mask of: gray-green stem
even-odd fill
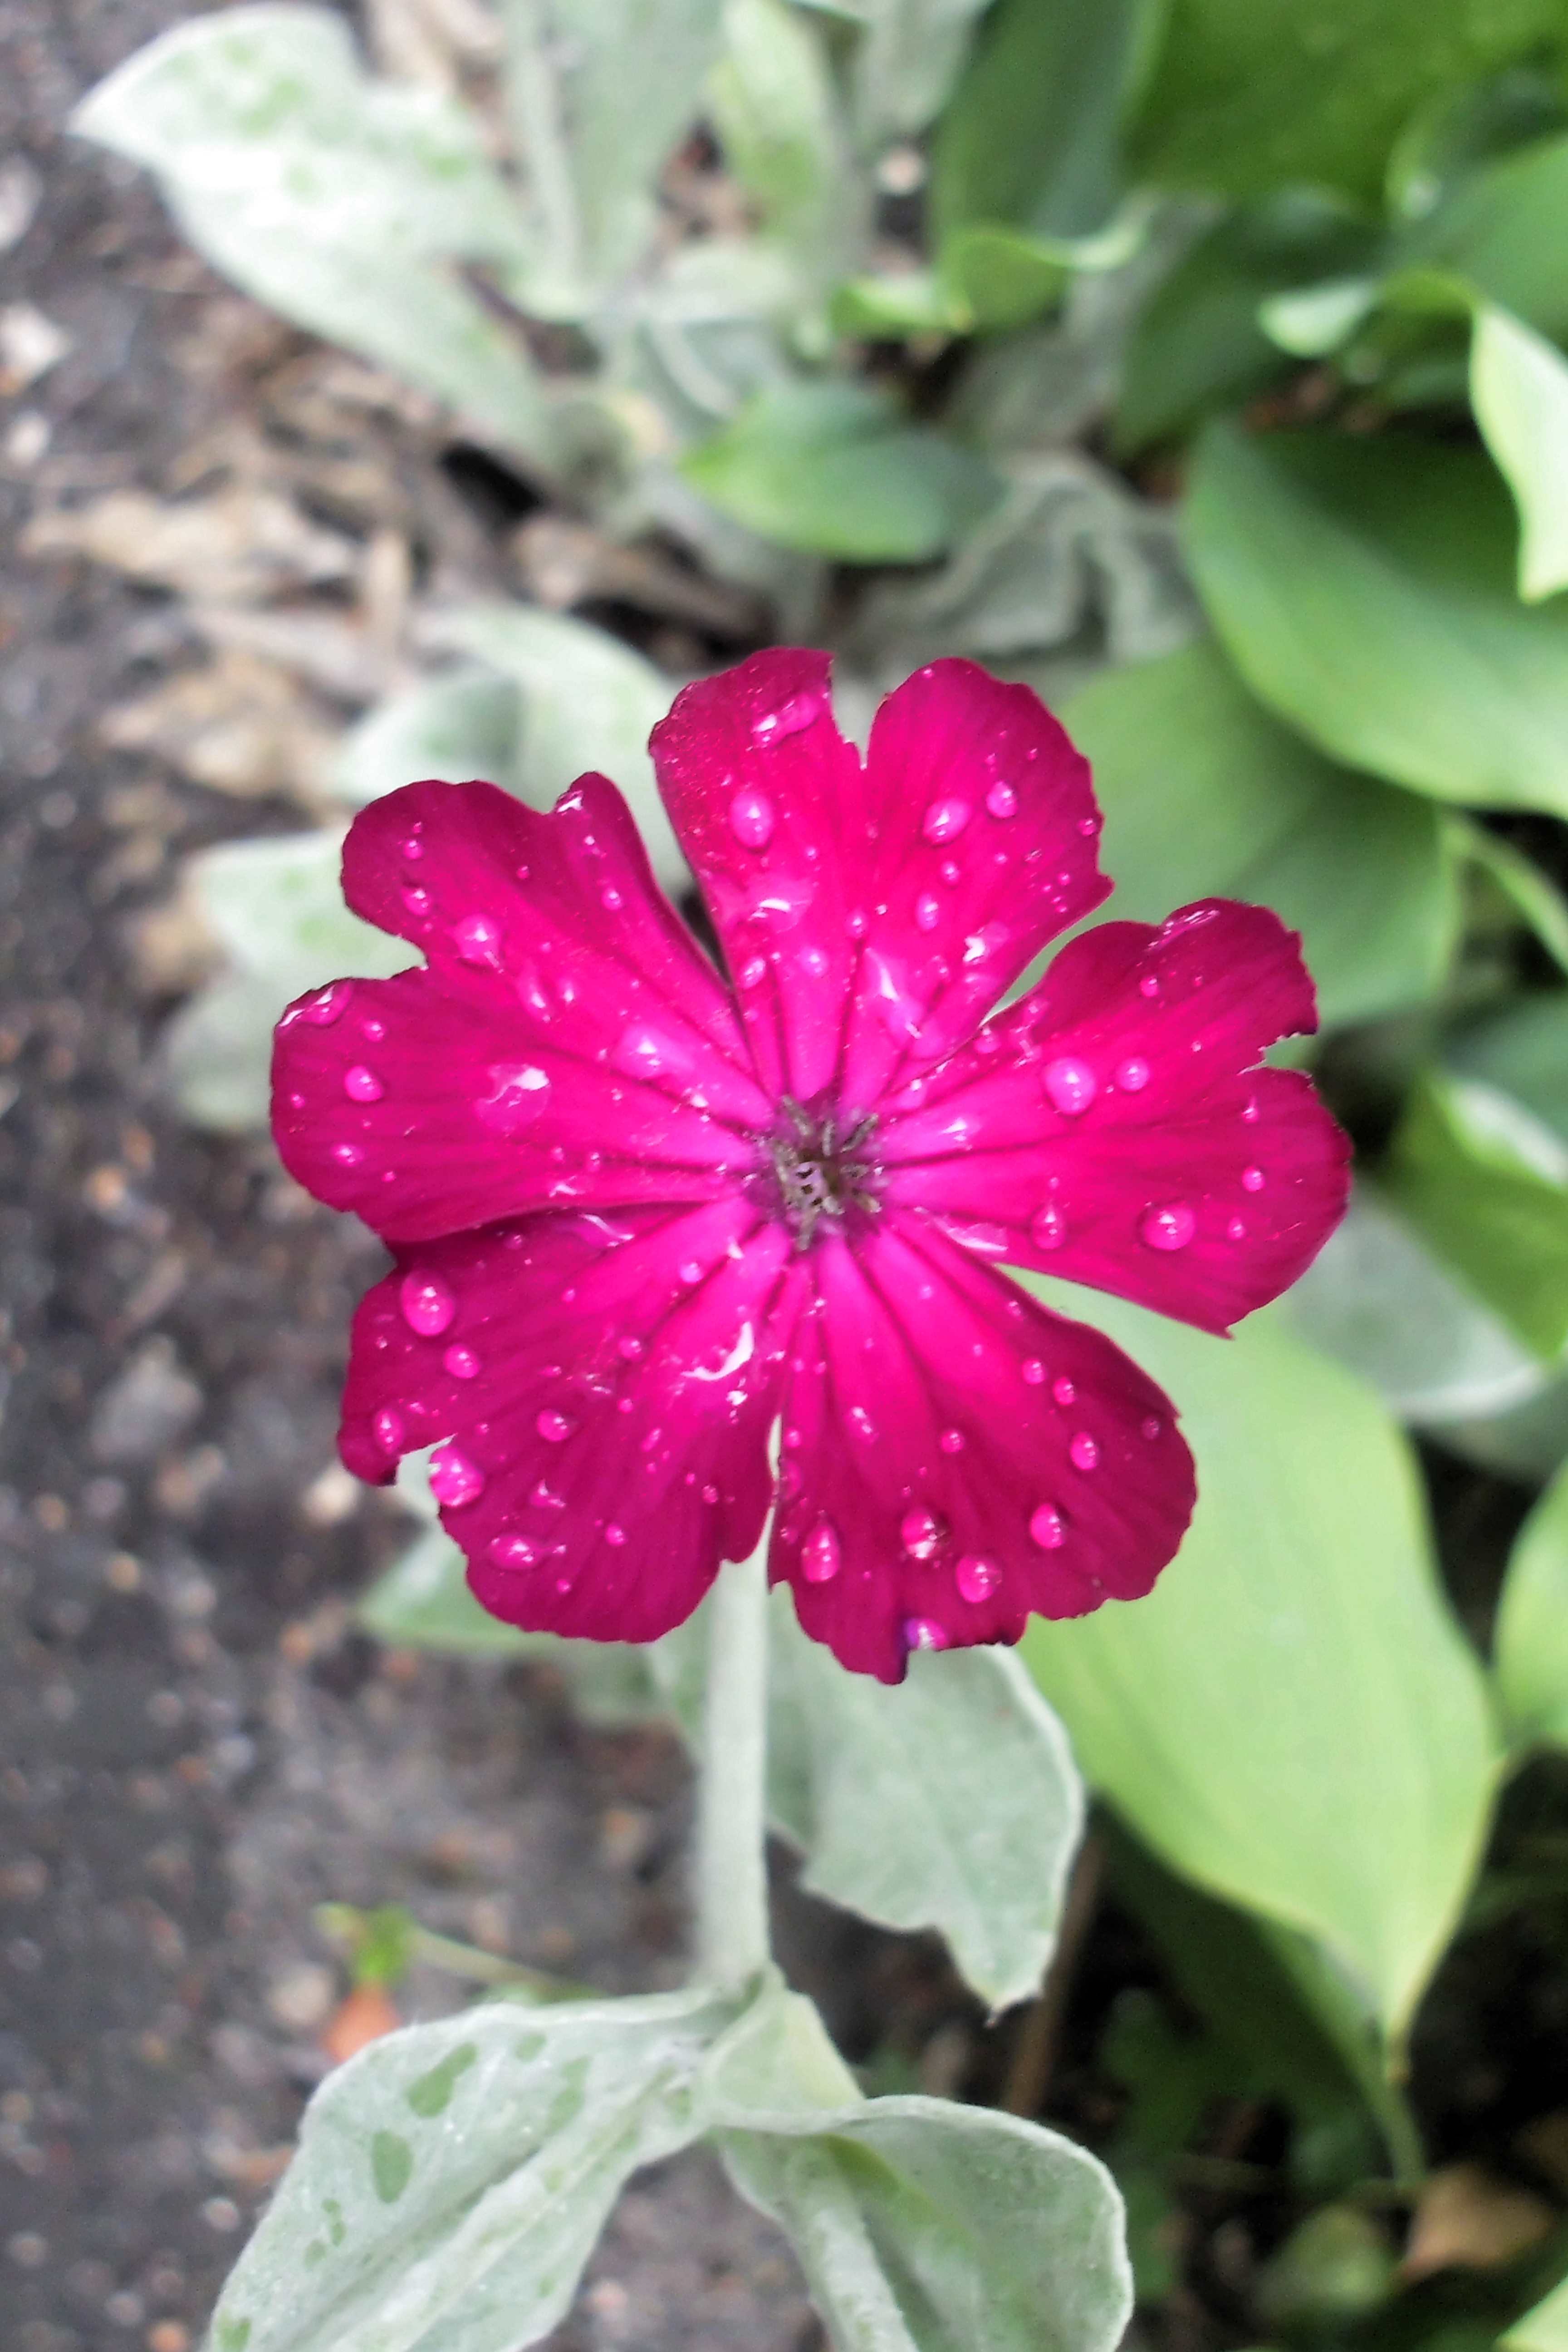
[[[709,1647],[698,1799],[695,1875],[697,1967],[700,1979],[721,1989],[739,1990],[766,1967],[770,1955],[765,1847],[768,1611],[764,1545],[751,1560],[722,1567],[708,1604]]]

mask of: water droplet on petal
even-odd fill
[[[525,1536],[516,1532],[501,1534],[492,1538],[487,1547],[488,1556],[494,1565],[506,1570],[521,1570],[537,1564],[539,1554],[538,1547]]]
[[[1161,994],[1161,983],[1159,978],[1154,973],[1147,973],[1141,978],[1138,984],[1140,993],[1146,999],[1155,999]]]
[[[751,731],[753,741],[760,747],[768,748],[810,726],[821,713],[824,706],[822,697],[814,690],[805,690],[789,698],[777,709],[760,715],[752,722]]]
[[[363,1146],[352,1141],[342,1141],[331,1147],[331,1156],[335,1161],[347,1168],[353,1168],[362,1165],[366,1156]]]
[[[1098,1465],[1100,1457],[1100,1449],[1095,1438],[1087,1432],[1078,1432],[1071,1437],[1068,1446],[1068,1455],[1075,1467],[1083,1472],[1092,1471]]]
[[[1247,1229],[1245,1221],[1239,1217],[1233,1217],[1228,1223],[1226,1230],[1228,1239],[1234,1243],[1238,1243],[1247,1237]]]
[[[925,893],[917,898],[913,911],[916,927],[922,932],[929,932],[935,929],[941,919],[942,908],[940,901],[931,893]]]
[[[550,1486],[542,1477],[531,1491],[529,1499],[533,1507],[548,1509],[560,1509],[564,1507],[565,1497]]]
[[[444,1368],[450,1376],[466,1381],[477,1377],[480,1370],[480,1360],[472,1349],[461,1343],[457,1343],[447,1349],[443,1357]]]
[[[1149,1083],[1151,1069],[1147,1061],[1138,1056],[1131,1056],[1121,1062],[1114,1071],[1114,1082],[1121,1090],[1131,1093],[1142,1091]]]
[[[521,1064],[495,1064],[487,1070],[492,1092],[475,1100],[474,1112],[480,1123],[492,1132],[509,1139],[538,1118],[544,1107],[550,1082],[546,1072],[535,1066]]]
[[[748,960],[740,969],[737,974],[737,983],[742,991],[750,991],[759,985],[765,977],[767,969],[766,960],[760,955]]]
[[[970,1554],[961,1557],[954,1566],[954,1582],[961,1598],[973,1604],[982,1603],[996,1590],[1001,1581],[1002,1571],[998,1564],[986,1557]]]
[[[452,938],[460,960],[474,966],[499,970],[503,934],[501,925],[494,919],[481,913],[473,913],[460,919],[453,927]]]
[[[429,891],[422,886],[409,884],[403,887],[399,894],[406,912],[416,919],[423,920],[428,917],[432,904]]]
[[[703,1280],[703,1269],[700,1262],[693,1259],[681,1265],[679,1270],[681,1281],[689,1286],[696,1286]]]
[[[1102,829],[1103,820],[1099,814],[1095,813],[1086,816],[1079,821],[1077,828],[1081,837],[1092,838]]]
[[[973,812],[970,803],[957,795],[948,795],[932,801],[925,810],[921,828],[925,839],[934,845],[943,845],[958,837],[969,824]]]
[[[1196,1228],[1195,1213],[1187,1202],[1177,1202],[1146,1208],[1139,1223],[1140,1239],[1149,1247],[1163,1252],[1174,1252],[1185,1248],[1193,1240]]]
[[[411,1271],[404,1276],[399,1291],[399,1305],[405,1320],[416,1334],[426,1337],[437,1337],[450,1326],[457,1312],[457,1299],[451,1287],[437,1273]]]
[[[411,832],[400,844],[400,854],[406,862],[418,863],[425,855],[424,845],[416,833]]]
[[[475,1501],[483,1491],[485,1484],[484,1473],[465,1455],[449,1445],[432,1457],[429,1475],[431,1490],[438,1503],[449,1508],[462,1507]]]
[[[1059,1056],[1046,1065],[1042,1072],[1042,1085],[1048,1099],[1059,1112],[1068,1117],[1082,1116],[1095,1099],[1100,1087],[1095,1074],[1085,1062],[1076,1056]]]
[[[900,1523],[900,1533],[904,1549],[914,1559],[924,1561],[933,1558],[946,1538],[947,1529],[945,1524],[936,1514],[921,1507],[915,1507],[906,1513]]]
[[[345,1072],[342,1082],[344,1094],[353,1101],[367,1104],[379,1100],[384,1093],[383,1082],[366,1065],[353,1066]]]
[[[402,1450],[405,1427],[402,1416],[395,1409],[388,1407],[377,1411],[373,1418],[373,1431],[378,1444],[388,1455],[395,1455]]]
[[[766,794],[755,790],[745,790],[736,793],[730,802],[728,814],[731,830],[744,847],[759,851],[765,847],[773,834],[776,819],[773,803]]]
[[[1244,1169],[1240,1179],[1243,1189],[1253,1194],[1263,1189],[1266,1181],[1265,1172],[1261,1168],[1255,1165]]]
[[[353,992],[353,983],[350,981],[339,981],[331,983],[303,1002],[300,1007],[300,1017],[311,1025],[328,1027],[340,1019],[346,1009]]]
[[[906,1648],[911,1651],[942,1651],[949,1647],[949,1638],[944,1629],[931,1619],[911,1616],[904,1621],[902,1631]]]
[[[1052,1384],[1052,1396],[1057,1404],[1065,1408],[1075,1402],[1077,1394],[1076,1386],[1072,1380],[1066,1376],[1060,1376]]]
[[[1256,1122],[1260,1115],[1256,1097],[1249,1097],[1240,1114],[1242,1119],[1248,1123]]]
[[[1054,1202],[1047,1202],[1038,1209],[1030,1220],[1029,1234],[1036,1246],[1043,1252],[1055,1251],[1062,1246],[1067,1237],[1067,1222],[1059,1206]]]
[[[1029,1522],[1029,1533],[1032,1540],[1039,1549],[1049,1550],[1060,1548],[1065,1538],[1065,1528],[1062,1517],[1056,1506],[1043,1502],[1032,1514]]]
[[[1014,786],[1005,782],[999,781],[991,786],[986,795],[985,805],[991,814],[1000,820],[1009,819],[1016,815],[1018,805],[1017,795]]]
[[[1151,1415],[1145,1417],[1141,1423],[1141,1433],[1146,1442],[1155,1442],[1162,1434],[1163,1424],[1158,1416]]]
[[[535,1425],[541,1437],[549,1443],[557,1444],[566,1443],[576,1432],[578,1424],[575,1420],[555,1409],[544,1408],[537,1413]]]
[[[956,1428],[950,1428],[942,1432],[939,1437],[939,1446],[943,1453],[951,1455],[964,1451],[966,1442],[963,1433]]]
[[[1046,1377],[1046,1367],[1039,1359],[1030,1359],[1025,1360],[1021,1366],[1021,1376],[1026,1385],[1039,1386],[1044,1383]]]
[[[825,1583],[837,1575],[842,1563],[838,1536],[831,1521],[824,1517],[816,1522],[803,1543],[801,1554],[802,1573],[808,1583]]]
[[[601,904],[606,911],[614,913],[618,911],[622,908],[624,902],[622,895],[619,890],[607,885],[601,892]]]
[[[619,1524],[612,1521],[607,1523],[603,1530],[605,1542],[613,1548],[619,1548],[624,1546],[626,1540],[626,1531]]]

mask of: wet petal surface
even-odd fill
[[[939,1215],[952,1237],[974,1252],[1107,1290],[1218,1332],[1285,1289],[1310,1261],[1342,1212],[1348,1180],[1348,1143],[1301,1074],[1256,1068],[1258,1055],[1279,1037],[1315,1027],[1314,997],[1294,939],[1269,911],[1216,900],[1181,911],[1162,927],[1107,922],[1068,943],[1037,987],[932,1076],[905,1087],[879,1137],[888,1202]]]
[[[915,1218],[887,1217],[852,1247],[833,1240],[809,1256],[815,1297],[798,1327],[783,1407],[781,1510],[771,1549],[770,1575],[791,1583],[802,1625],[850,1668],[900,1680],[910,1648],[1016,1641],[1030,1611],[1061,1618],[1146,1592],[1178,1546],[1194,1506],[1194,1467],[1166,1396],[1101,1334],[1052,1314]]]

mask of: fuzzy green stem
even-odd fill
[[[697,1965],[700,1979],[722,1989],[738,1990],[755,1977],[770,1960],[765,1841],[768,1603],[763,1549],[750,1560],[722,1568],[708,1604],[709,1650],[698,1797],[695,1874]]]

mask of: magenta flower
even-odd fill
[[[1106,897],[1088,766],[1033,694],[959,660],[926,667],[881,703],[864,764],[832,720],[826,656],[783,649],[686,688],[651,742],[661,790],[718,929],[731,988],[658,891],[624,800],[604,777],[585,775],[544,815],[486,783],[414,783],[363,811],[344,845],[344,895],[359,915],[421,949],[426,964],[386,981],[340,981],[292,1005],[278,1029],[273,1118],[283,1160],[304,1186],[384,1235],[396,1262],[356,1315],[341,1445],[354,1473],[384,1483],[403,1453],[441,1441],[431,1480],[479,1601],[511,1623],[602,1640],[649,1641],[685,1619],[725,1559],[748,1556],[777,1496],[769,1574],[790,1583],[802,1625],[848,1666],[897,1681],[910,1648],[1016,1641],[1031,1611],[1059,1618],[1145,1593],[1179,1544],[1194,1500],[1194,1467],[1169,1400],[1108,1339],[1026,1297],[989,1261],[1050,1271],[1218,1332],[1289,1286],[1342,1213],[1348,1147],[1303,1075],[1255,1066],[1276,1038],[1315,1027],[1314,994],[1294,937],[1266,909],[1208,900],[1153,925],[1109,922],[1075,939],[1018,1002],[991,1010],[1043,947]]]

